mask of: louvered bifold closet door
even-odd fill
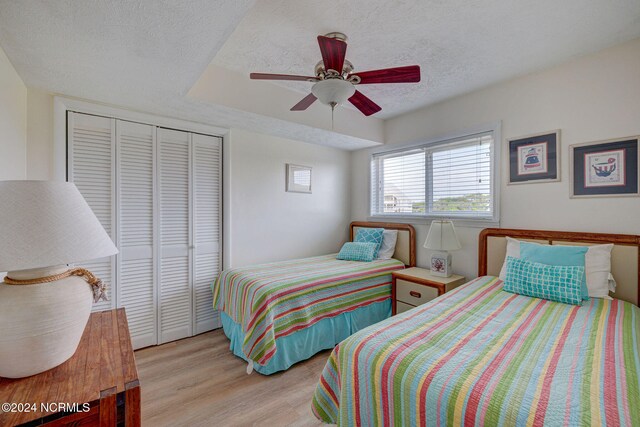
[[[221,184],[222,175],[221,150],[222,142],[220,138],[196,134],[192,134],[193,185],[194,203],[193,233],[195,243],[193,252],[194,260],[194,284],[193,288],[194,334],[202,333],[220,326],[219,314],[213,308],[211,285],[219,274],[221,265],[221,207],[222,203]]]
[[[116,256],[80,263],[92,271],[106,283],[110,300],[93,305],[94,312],[119,307],[125,307],[134,349],[164,343],[220,327],[220,318],[212,306],[211,286],[221,269],[222,161],[222,138],[174,130],[117,119],[72,112],[68,112],[68,180],[74,182],[120,251]]]
[[[159,317],[160,344],[192,335],[192,294],[191,289],[192,275],[190,254],[192,245],[190,180],[191,160],[190,143],[191,135],[186,132],[158,128],[157,132],[159,155],[158,153],[160,209],[160,226],[159,307]]]
[[[67,163],[68,181],[74,182],[77,187],[112,240],[117,244],[115,181],[115,165],[116,161],[115,136],[115,119],[77,113],[68,112],[68,140]],[[78,263],[78,265],[90,270],[106,284],[109,301],[103,301],[93,305],[93,311],[102,311],[115,307],[115,300],[112,289],[115,283],[116,269],[115,256]]]
[[[157,309],[154,285],[155,266],[154,190],[155,162],[154,148],[156,128],[153,126],[118,120],[116,124],[118,193],[118,219],[119,251],[117,266],[118,287],[117,292],[117,306],[125,308],[134,349],[157,344]]]

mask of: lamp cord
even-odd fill
[[[10,285],[25,285],[49,283],[57,281],[68,277],[75,276],[81,277],[91,285],[94,296],[94,303],[101,301],[108,301],[106,285],[92,273],[88,270],[83,268],[74,268],[58,274],[38,278],[21,280],[11,278],[5,275],[4,283]]]

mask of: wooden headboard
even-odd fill
[[[522,240],[554,245],[573,245],[614,244],[611,256],[611,271],[617,283],[616,291],[612,296],[619,299],[631,302],[636,305],[640,305],[640,236],[636,235],[552,231],[537,230],[504,229],[491,228],[481,231],[479,241],[479,276],[489,275],[498,276],[506,254],[506,236]]]
[[[395,251],[393,258],[400,260],[408,267],[416,267],[416,247],[415,230],[412,225],[400,223],[363,222],[352,222],[350,225],[350,240],[353,241],[356,232],[358,228],[381,228],[398,230],[398,237]]]

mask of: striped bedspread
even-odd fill
[[[369,262],[354,262],[337,260],[334,255],[329,255],[241,268],[223,271],[213,285],[214,307],[224,312],[243,328],[245,335],[243,350],[246,357],[263,366],[274,356],[276,350],[275,340],[316,323],[322,319],[334,316],[374,303],[390,300],[391,271],[404,268],[403,263],[394,259]]]
[[[542,426],[583,425],[640,426],[640,309],[632,304],[616,300],[591,299],[581,307],[563,304],[502,292],[502,282],[493,277],[482,277],[425,305],[362,330],[340,343],[334,350],[325,367],[313,399],[312,408],[317,417],[327,422],[343,425],[433,425]]]

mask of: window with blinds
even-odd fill
[[[460,138],[421,145],[396,151],[374,154],[371,160],[371,216],[397,216],[442,217],[490,220],[497,220],[495,204],[493,175],[495,164],[493,131]]]

